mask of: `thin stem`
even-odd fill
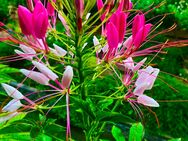
[[[107,123],[108,122],[104,122],[99,130],[99,133],[101,133],[106,125]],[[110,111],[113,112],[114,112],[119,104],[119,100],[117,101],[116,102],[112,110]],[[99,134],[95,139],[95,141],[98,141],[100,136]]]

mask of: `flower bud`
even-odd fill
[[[35,6],[33,14],[33,21],[35,36],[40,39],[44,38],[47,31],[48,23],[48,13],[46,9],[40,1],[38,1]]]
[[[24,97],[18,90],[11,86],[7,84],[2,83],[2,85],[7,94],[11,97],[15,99],[24,99]]]
[[[155,107],[159,107],[159,104],[152,98],[148,96],[144,95],[140,95],[137,99],[137,102],[146,106]]]
[[[20,71],[27,77],[28,77],[33,80],[39,83],[44,85],[48,85],[49,83],[49,78],[47,77],[43,74],[39,72],[26,70],[27,69],[21,69]]]
[[[64,72],[62,80],[62,84],[64,88],[69,88],[71,82],[73,77],[73,68],[71,66],[67,66]]]
[[[59,77],[47,67],[43,64],[35,61],[32,61],[33,65],[37,67],[37,69],[49,78],[54,81]]]
[[[23,34],[27,35],[31,35],[33,32],[32,16],[32,14],[26,7],[19,5],[18,8],[18,14],[19,24],[21,28]]]
[[[53,44],[53,45],[55,49],[59,55],[60,56],[62,57],[66,55],[67,53],[68,52],[59,46],[55,44]]]
[[[18,109],[24,105],[19,101],[21,100],[14,99],[12,100],[6,105],[2,108],[2,111],[5,112],[13,112],[17,110]]]

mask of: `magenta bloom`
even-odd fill
[[[118,42],[121,43],[123,42],[124,37],[126,30],[126,20],[128,15],[126,13],[119,11],[118,11],[112,15],[110,19],[110,23],[111,21],[115,26],[118,32],[119,37]]]
[[[133,42],[135,47],[135,50],[139,48],[141,44],[146,38],[151,28],[152,24],[145,24],[145,19],[144,14],[137,14],[134,18],[133,22],[132,33]]]
[[[33,29],[32,26],[33,28],[32,19],[32,14],[26,7],[19,5],[18,9],[18,13],[19,23],[23,34],[26,35],[31,35],[33,33]]]
[[[46,9],[40,1],[38,1],[35,6],[33,13],[33,21],[35,36],[40,39],[44,38],[47,31],[48,23],[48,13]]]
[[[49,1],[47,4],[47,9],[49,17],[50,16],[54,16],[55,12],[55,10],[51,3]],[[57,0],[53,0],[54,4],[56,1]]]

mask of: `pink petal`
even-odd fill
[[[132,70],[134,69],[134,62],[132,58],[133,57],[128,57],[127,59],[123,61],[125,69],[126,68]]]
[[[141,95],[137,98],[137,102],[146,106],[155,107],[159,107],[159,104],[152,98],[145,95]]]
[[[133,92],[133,94],[138,96],[143,94],[146,89],[147,89],[148,85],[147,83],[143,82],[143,83],[137,86],[136,87]]]
[[[19,23],[23,34],[27,35],[31,35],[33,32],[32,16],[32,13],[25,7],[19,5],[18,9],[18,13]]]
[[[21,69],[20,71],[27,77],[28,77],[33,80],[39,83],[44,85],[48,85],[49,83],[49,78],[47,77],[43,74],[39,72],[26,70],[27,69]]]
[[[47,4],[47,9],[49,17],[50,16],[54,16],[55,12],[55,10],[51,3],[49,1]],[[54,4],[56,1],[57,0],[53,0]]]
[[[134,68],[133,71],[135,72],[139,70],[143,65],[147,59],[148,58],[145,58],[138,63],[137,64]]]
[[[48,14],[46,9],[40,1],[38,1],[35,6],[33,14],[33,21],[35,36],[40,39],[44,38],[47,31],[48,23]]]
[[[134,39],[137,33],[140,29],[144,27],[145,23],[145,19],[144,14],[137,14],[134,18],[133,22],[132,33],[133,39]]]
[[[36,66],[39,71],[40,69],[40,73],[41,72],[49,78],[54,81],[59,77],[56,75],[56,74],[43,64],[35,61],[32,61],[33,65]]]
[[[24,97],[18,90],[11,86],[4,83],[0,84],[2,85],[7,94],[11,97],[15,99],[24,99]]]
[[[107,25],[107,39],[109,47],[109,50],[114,50],[112,49],[117,48],[118,45],[119,37],[117,29],[112,22],[109,22]]]
[[[62,84],[64,88],[69,88],[70,86],[71,80],[72,82],[73,74],[73,68],[71,66],[67,66],[64,72],[62,80]]]

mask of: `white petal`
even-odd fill
[[[15,99],[23,99],[24,97],[18,90],[11,86],[6,84],[2,83],[2,85],[6,92],[9,96]]]
[[[18,109],[23,106],[20,101],[21,100],[14,99],[12,100],[8,103],[8,104],[3,107],[2,111],[5,112],[13,112],[17,110]]]
[[[43,74],[39,72],[26,70],[27,69],[21,69],[20,71],[26,76],[35,81],[39,83],[44,85],[48,85],[49,83],[49,78],[47,77]]]
[[[29,54],[36,54],[35,50],[29,47],[22,44],[21,43],[19,47],[26,53]]]
[[[55,80],[59,77],[47,67],[43,64],[35,61],[32,61],[33,65],[35,65],[36,66],[39,71],[40,69],[40,73],[41,72],[49,78],[54,81]]]
[[[17,54],[27,60],[32,60],[33,59],[33,55],[27,54],[18,50],[14,50],[16,54]]]
[[[68,52],[59,46],[55,44],[53,44],[53,45],[55,49],[59,55],[60,56],[62,57],[66,55],[67,53]]]
[[[137,99],[137,102],[146,106],[155,107],[159,107],[159,104],[152,98],[148,96],[144,95],[140,95]]]

